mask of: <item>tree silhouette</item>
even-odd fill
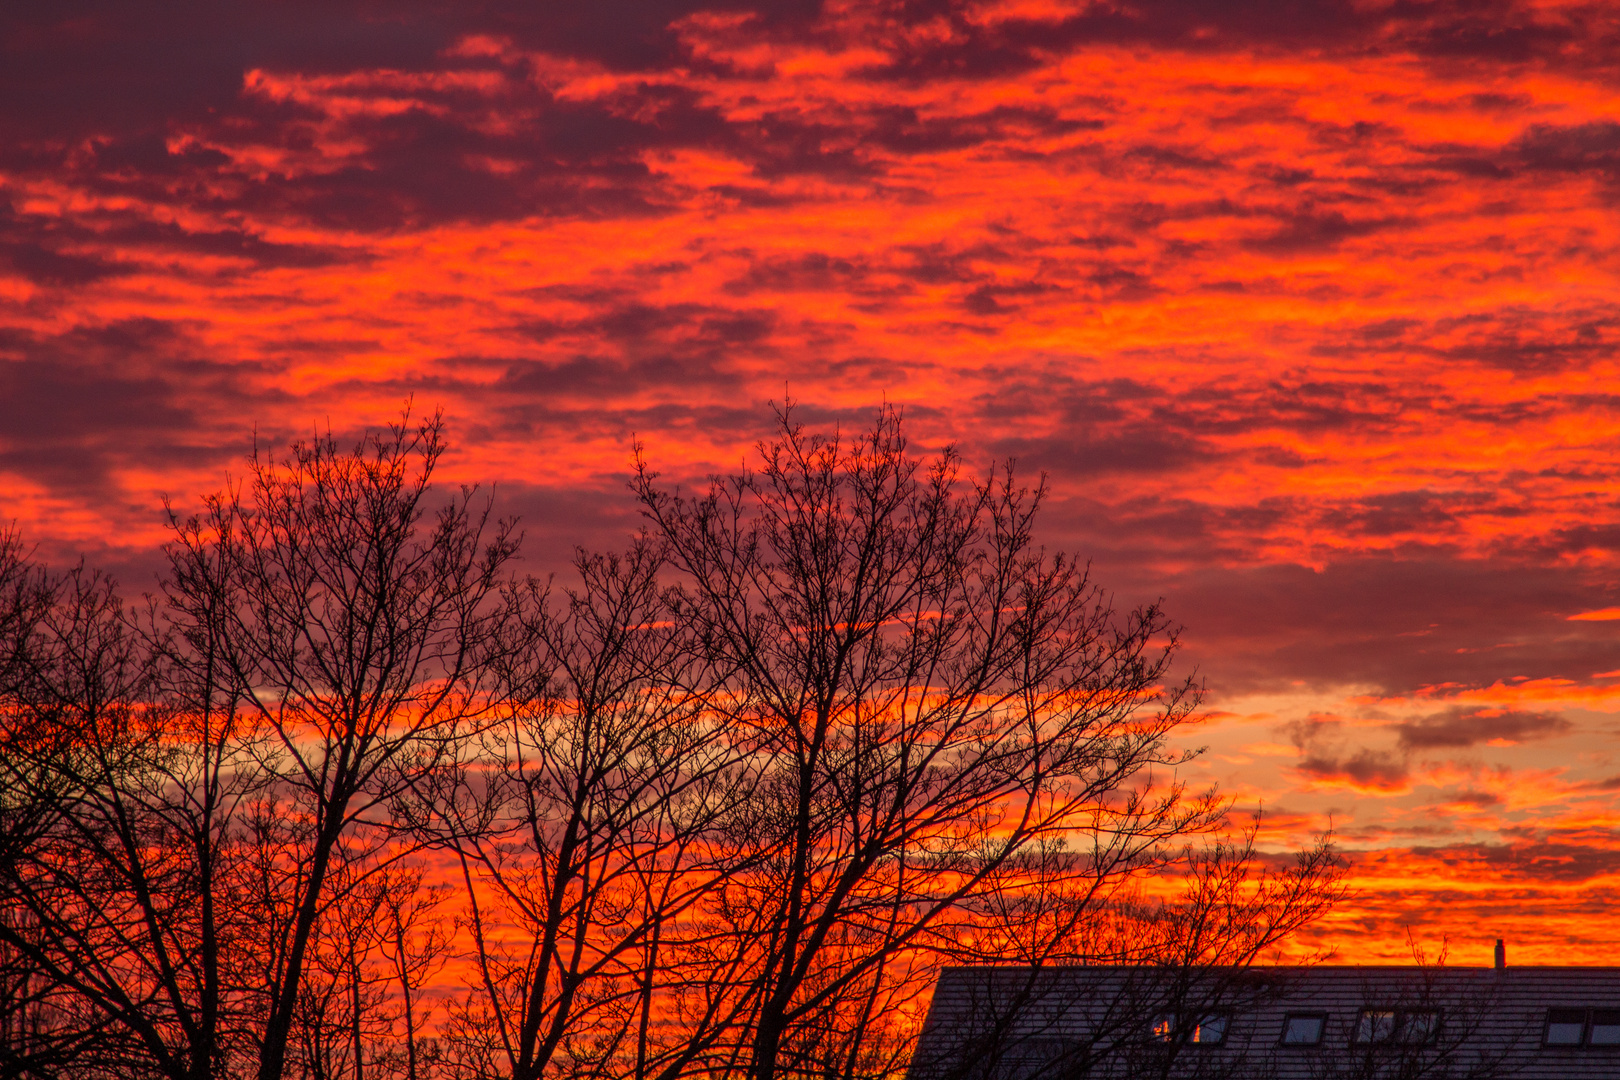
[[[519,535],[468,488],[437,504],[431,482],[445,449],[441,417],[402,421],[345,449],[329,435],[249,459],[246,473],[188,516],[171,510],[167,571],[155,595],[128,605],[110,580],[83,566],[53,575],[31,562],[14,530],[0,535],[0,1076],[358,1080],[456,1078],[888,1077],[904,1070],[916,1033],[915,1009],[945,963],[1152,963],[1172,972],[1243,963],[1318,916],[1339,895],[1329,847],[1306,853],[1295,871],[1252,875],[1255,836],[1188,846],[1220,828],[1227,806],[1213,791],[1188,793],[1174,771],[1192,756],[1172,743],[1194,716],[1198,687],[1169,677],[1177,633],[1157,605],[1117,611],[1083,564],[1035,544],[1044,487],[1021,487],[1010,466],[968,481],[953,450],[925,462],[909,453],[899,413],[887,408],[856,438],[810,434],[784,409],[753,470],[719,478],[696,497],[665,488],[640,456],[633,484],[648,527],[625,553],[578,552],[570,588],[511,576]],[[1143,902],[1133,883],[1173,870],[1188,884],[1176,905]]]
[[[1192,716],[1198,695],[1192,682],[1166,683],[1177,634],[1156,605],[1118,613],[1081,563],[1036,547],[1033,528],[1045,491],[1020,487],[1009,466],[984,481],[964,482],[954,450],[925,464],[908,453],[899,412],[885,407],[872,429],[854,438],[811,435],[784,409],[776,438],[760,445],[757,470],[717,479],[696,498],[665,490],[642,459],[635,489],[679,582],[668,598],[669,618],[688,628],[724,692],[711,695],[717,729],[751,771],[752,797],[727,822],[731,843],[746,854],[709,911],[741,962],[708,985],[724,985],[732,1001],[718,1012],[705,1000],[703,1021],[723,1016],[725,1031],[700,1031],[689,1052],[708,1071],[772,1080],[778,1074],[857,1072],[857,1044],[940,943],[977,933],[976,916],[990,898],[1005,895],[1032,852],[1060,853],[1057,881],[1119,882],[1161,861],[1167,841],[1215,828],[1225,808],[1212,791],[1192,796],[1167,772],[1190,758],[1169,740]]]
[[[5,785],[48,826],[6,875],[8,917],[0,926],[7,948],[23,952],[65,1001],[63,1031],[76,1026],[128,1045],[95,1052],[109,1068],[202,1080],[251,1060],[261,1080],[283,1076],[300,1001],[309,1000],[311,955],[371,876],[404,858],[389,806],[446,761],[480,724],[513,612],[500,575],[517,550],[514,532],[461,495],[429,517],[428,485],[443,448],[440,419],[413,426],[407,420],[345,452],[329,436],[298,445],[285,460],[250,458],[248,483],[214,495],[197,517],[172,516],[169,577],[143,619],[127,613],[107,580],[78,571],[56,583],[54,601],[18,652],[24,672],[12,680],[6,705]]]

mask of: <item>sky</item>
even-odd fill
[[[183,510],[241,470],[245,452],[328,428],[346,438],[414,408],[444,408],[454,446],[444,477],[494,486],[500,510],[523,517],[529,571],[564,571],[573,545],[620,546],[638,523],[626,484],[635,440],[671,483],[737,468],[786,396],[811,428],[857,430],[892,402],[921,454],[954,443],[977,472],[1004,458],[1050,485],[1042,541],[1085,556],[1122,606],[1160,597],[1184,630],[1183,667],[1207,683],[1205,720],[1186,740],[1208,751],[1185,775],[1266,809],[1266,845],[1281,852],[1329,826],[1352,859],[1356,892],[1311,939],[1344,962],[1406,959],[1408,933],[1455,963],[1486,963],[1499,936],[1512,962],[1615,963],[1620,895],[1620,7],[1598,2],[1141,0],[1137,3],[613,0],[596,3],[63,3],[7,6],[0,29],[0,511],[48,561],[84,558],[150,589],[166,498]]]

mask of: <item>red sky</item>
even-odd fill
[[[502,507],[525,518],[532,571],[557,569],[572,544],[619,544],[636,519],[624,486],[633,436],[672,479],[731,467],[770,424],[769,402],[791,392],[811,425],[863,425],[884,398],[903,406],[918,449],[955,442],[980,466],[1007,455],[1051,479],[1047,542],[1087,553],[1123,603],[1163,594],[1211,691],[1200,777],[1270,811],[1273,843],[1299,842],[1329,821],[1355,857],[1361,893],[1327,928],[1344,961],[1401,956],[1405,927],[1461,962],[1484,962],[1499,935],[1516,961],[1613,962],[1620,891],[1620,462],[1620,10],[1609,4],[1439,2],[840,3],[659,0],[540,5],[490,4],[11,4],[0,39],[0,507],[50,559],[87,555],[138,589],[150,582],[163,493],[187,507],[238,465],[253,436],[279,443],[320,423],[347,434],[394,416],[404,398],[446,408],[458,446],[453,478],[496,482]]]

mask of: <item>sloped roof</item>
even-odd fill
[[[1314,1080],[1337,1077],[1523,1077],[1527,1080],[1615,1080],[1620,1077],[1620,1045],[1591,1046],[1587,1027],[1584,1045],[1543,1045],[1549,1010],[1620,1010],[1620,967],[1525,967],[1491,968],[1359,966],[1216,968],[1133,968],[1099,966],[1033,969],[1025,967],[953,967],[940,976],[908,1080],[1041,1080],[1074,1077],[1148,1076]],[[1284,1022],[1291,1014],[1323,1016],[1322,1039],[1317,1045],[1282,1045]],[[1362,1023],[1364,1009],[1386,1014]]]

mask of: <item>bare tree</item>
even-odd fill
[[[1198,844],[1166,845],[1156,852],[1151,874],[1099,880],[1094,866],[1063,847],[1037,844],[999,869],[993,886],[975,898],[971,911],[978,933],[942,939],[937,947],[958,963],[1015,963],[1035,967],[1082,964],[1148,965],[1189,970],[1248,967],[1267,952],[1316,922],[1347,896],[1346,866],[1328,834],[1281,864],[1269,867],[1255,847],[1264,819],[1257,811],[1239,833],[1204,836]],[[1144,895],[1143,884],[1152,882],[1155,896]]]
[[[56,587],[40,567],[33,563],[16,528],[12,526],[0,531],[0,692],[13,699],[19,683],[31,666],[27,653],[37,624],[54,602]]]
[[[94,1032],[102,1069],[199,1080],[250,1066],[262,1080],[283,1076],[299,1007],[316,990],[311,965],[368,896],[368,882],[410,855],[390,807],[456,755],[485,722],[504,649],[515,644],[517,593],[502,588],[517,538],[466,490],[436,511],[429,505],[431,476],[444,449],[440,419],[401,423],[345,451],[329,436],[295,446],[286,459],[250,458],[248,482],[211,497],[198,517],[172,516],[169,578],[139,619],[126,612],[110,582],[82,571],[62,577],[25,647],[11,652],[26,662],[5,695],[4,787],[44,825],[4,874],[7,908],[0,935],[8,951],[24,955],[58,1001],[62,1029]],[[355,923],[354,949],[374,949],[376,903]],[[348,1046],[367,1006],[355,1007],[355,970],[350,965]]]
[[[441,418],[413,425],[406,419],[346,452],[328,435],[297,445],[283,461],[251,457],[247,499],[235,488],[210,498],[201,517],[175,520],[167,596],[181,631],[209,642],[211,682],[239,703],[251,727],[265,736],[258,763],[272,778],[275,796],[299,827],[282,832],[282,848],[261,864],[273,886],[264,895],[277,910],[273,937],[262,942],[265,1019],[256,1039],[259,1080],[281,1080],[308,956],[329,896],[334,863],[343,845],[378,843],[390,836],[387,807],[458,753],[459,743],[482,726],[514,614],[511,595],[502,595],[504,568],[516,554],[517,536],[508,522],[491,522],[489,505],[475,506],[470,488],[428,517],[431,477],[444,449]]]
[[[44,1036],[50,989],[30,951],[17,944],[30,932],[31,920],[12,883],[27,853],[50,829],[53,815],[48,802],[33,797],[26,786],[18,786],[0,772],[0,1076],[19,1076],[42,1071],[45,1062],[56,1060],[65,1049]],[[35,736],[17,721],[24,684],[28,683],[38,623],[54,602],[56,586],[30,559],[14,526],[0,532],[0,717],[0,759],[28,752]]]
[[[1160,889],[1180,881],[1179,892],[1145,898],[1132,882],[1100,898],[1085,877],[1068,883],[1045,868],[1050,852],[1026,862],[1023,879],[990,896],[983,923],[1004,946],[990,953],[958,945],[956,958],[978,966],[952,970],[945,1005],[934,1025],[946,1025],[911,1067],[913,1077],[941,1080],[1059,1077],[1261,1078],[1272,1074],[1271,1044],[1237,1047],[1224,1038],[1232,1017],[1249,1015],[1287,995],[1302,968],[1255,968],[1256,960],[1321,918],[1345,896],[1345,865],[1326,836],[1279,867],[1266,866],[1254,847],[1261,823],[1258,813],[1237,836],[1217,836],[1170,854],[1158,871]],[[1222,1053],[1208,1052],[1210,1024],[1219,1025]]]
[[[432,1006],[424,991],[427,985],[444,967],[450,958],[452,943],[444,925],[437,916],[450,887],[424,885],[420,869],[402,867],[380,880],[381,918],[378,947],[398,996],[398,1012],[395,1036],[383,1060],[391,1062],[391,1072],[408,1080],[420,1080],[428,1066],[438,1058],[437,1039],[426,1035]]]
[[[3,872],[9,912],[0,929],[9,949],[28,957],[52,1005],[58,1037],[83,1032],[81,1067],[93,1073],[124,1056],[129,1073],[148,1071],[176,1078],[210,1076],[218,1053],[217,925],[200,895],[208,888],[209,863],[198,855],[217,839],[214,820],[199,815],[195,795],[208,784],[207,757],[192,752],[188,719],[165,701],[155,652],[133,627],[109,580],[79,569],[52,582],[50,608],[38,619],[25,650],[26,670],[13,685],[5,713],[4,785],[39,826]]]
[[[660,1001],[688,975],[677,952],[696,904],[726,875],[734,854],[718,845],[714,822],[744,796],[727,746],[704,725],[701,661],[665,617],[657,547],[642,542],[622,556],[579,554],[580,585],[553,604],[532,584],[533,651],[506,669],[501,724],[486,735],[483,755],[425,809],[424,830],[459,860],[469,902],[466,922],[480,983],[461,1012],[455,1039],[465,1059],[521,1080],[549,1074],[648,1076],[672,1056]]]
[[[551,1077],[890,1077],[905,1065],[928,986],[947,960],[1068,964],[1083,956],[1188,971],[1247,961],[1334,896],[1325,846],[1288,871],[1252,876],[1253,838],[1186,849],[1221,823],[1225,806],[1214,792],[1188,793],[1174,771],[1192,756],[1170,742],[1193,717],[1198,688],[1169,675],[1177,634],[1156,605],[1118,612],[1081,565],[1033,542],[1043,490],[1021,488],[1008,467],[982,482],[963,481],[951,450],[926,465],[908,454],[898,414],[890,410],[855,440],[808,435],[786,412],[756,471],[719,479],[696,499],[663,489],[642,461],[634,485],[651,527],[624,555],[579,554],[571,590],[508,577],[518,538],[470,488],[435,508],[430,481],[445,450],[440,417],[397,424],[346,449],[327,436],[249,461],[247,474],[188,516],[170,511],[169,570],[156,597],[130,611],[109,581],[84,569],[51,578],[29,566],[13,533],[0,536],[0,1066],[14,1073],[333,1080],[458,1076]],[[1131,883],[1177,867],[1189,886],[1178,905],[1144,903]],[[428,985],[454,960],[468,984],[454,1002]],[[1163,1010],[1163,993],[1119,1006]]]
[[[730,842],[749,855],[708,909],[745,961],[726,977],[728,1004],[702,1019],[724,1021],[694,1034],[690,1061],[703,1070],[770,1080],[779,1072],[825,1074],[829,1060],[852,1061],[850,1037],[864,1011],[894,1006],[887,992],[941,940],[975,934],[976,901],[1006,887],[1002,873],[1033,848],[1073,850],[1073,874],[1111,882],[1156,863],[1166,842],[1213,827],[1224,809],[1212,792],[1190,797],[1170,771],[1189,758],[1168,741],[1192,716],[1198,694],[1191,682],[1166,683],[1177,634],[1156,605],[1118,613],[1081,564],[1035,546],[1033,529],[1045,490],[1020,487],[1009,467],[985,482],[962,482],[954,450],[926,465],[908,454],[898,412],[885,408],[871,430],[854,439],[810,435],[784,410],[776,439],[760,445],[758,470],[716,479],[702,497],[667,491],[642,460],[634,483],[645,513],[680,579],[667,616],[688,629],[724,690],[710,697],[714,726],[757,776],[754,794],[729,820]]]

